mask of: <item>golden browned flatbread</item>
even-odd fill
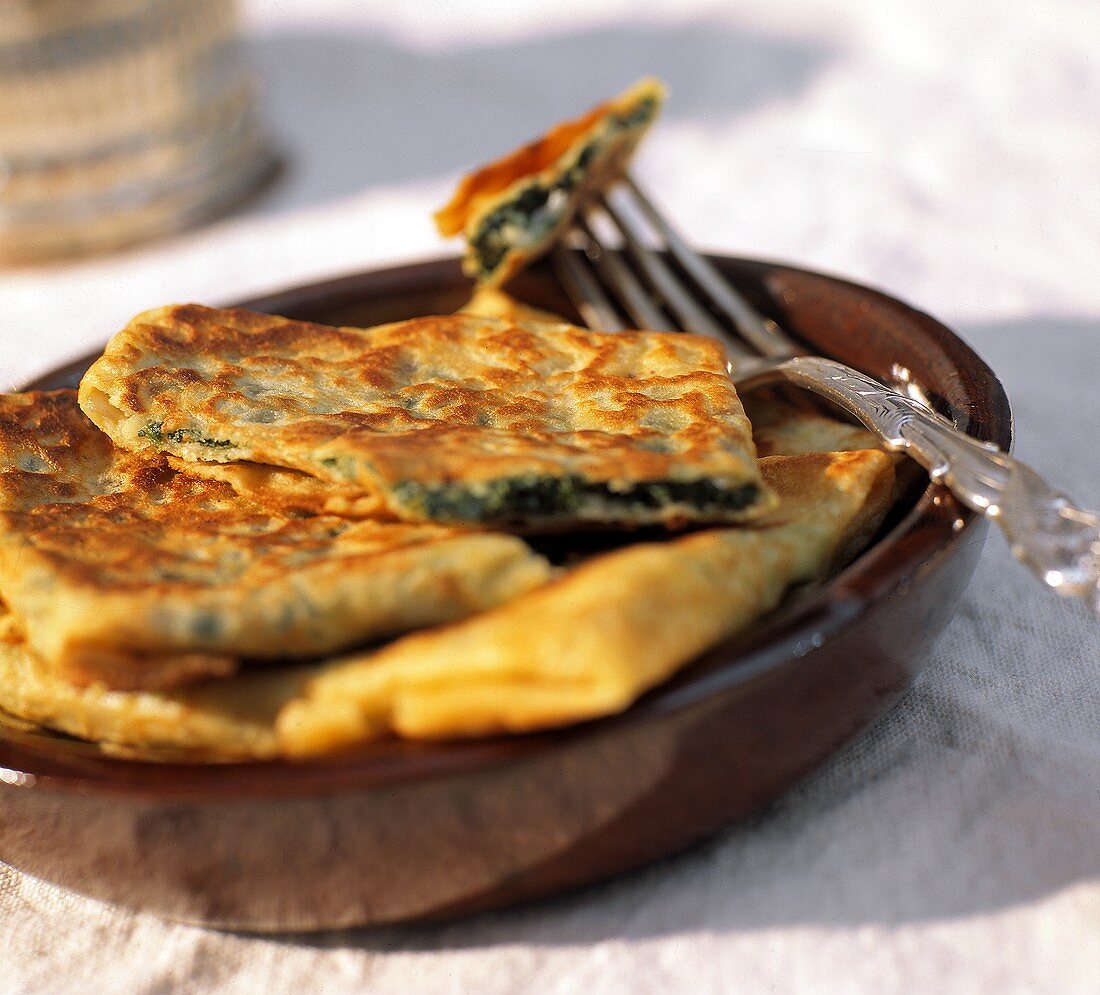
[[[433,525],[350,520],[329,515],[298,517],[239,496],[227,483],[178,474],[163,460],[119,450],[79,411],[73,391],[0,396],[0,595],[25,627],[31,649],[74,684],[101,682],[116,688],[170,687],[207,675],[232,673],[239,657],[301,657],[327,653],[406,630],[453,620],[494,604],[547,579],[550,566],[514,536],[462,532]]]
[[[505,605],[449,627],[405,637],[378,651],[328,663],[280,713],[277,725],[282,749],[295,757],[326,753],[390,734],[429,739],[528,731],[618,712],[707,647],[739,631],[776,606],[789,586],[817,578],[869,537],[888,507],[893,476],[891,460],[879,451],[810,455],[764,459],[764,476],[781,497],[779,509],[755,527],[705,531],[660,543],[639,543],[592,559],[558,579]]]
[[[207,682],[193,688],[169,692],[112,690],[99,682],[77,687],[40,658],[26,642],[17,626],[8,626],[0,635],[0,724],[12,724],[12,717],[24,731],[39,726],[94,742],[107,752],[157,760],[223,761],[273,758],[280,753],[273,724],[280,709],[295,695],[312,670],[307,667],[281,667]],[[0,622],[10,619],[0,607]]]
[[[465,235],[468,245],[464,266],[467,272],[486,285],[500,285],[547,250],[566,229],[582,202],[620,177],[642,136],[655,118],[665,97],[664,87],[656,80],[646,78],[615,98],[588,111],[579,118],[558,124],[542,137],[463,177],[451,201],[434,215],[443,236]]]
[[[741,521],[766,512],[775,502],[759,477],[749,428],[717,343],[698,336],[650,332],[603,334],[570,326],[496,321],[469,315],[420,318],[370,329],[334,328],[249,312],[185,305],[140,314],[114,338],[80,384],[80,403],[87,415],[123,449],[172,455],[193,462],[249,461],[297,470],[380,499],[400,519],[525,528],[566,528],[581,522],[626,524]]]

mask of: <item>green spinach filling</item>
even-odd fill
[[[137,432],[138,437],[148,438],[155,446],[160,447],[168,443],[174,443],[179,444],[192,443],[211,448],[234,448],[234,443],[228,439],[216,439],[202,436],[199,432],[193,429],[182,428],[166,432],[163,429],[163,422],[153,421]]]
[[[753,504],[760,493],[757,484],[750,483],[729,487],[712,480],[641,482],[620,490],[603,483],[592,483],[577,475],[560,477],[536,476],[509,478],[472,486],[460,484],[427,485],[416,482],[403,482],[393,489],[399,503],[412,507],[433,520],[460,522],[489,522],[551,517],[583,511],[586,504],[631,511],[652,511],[679,505],[689,506],[703,513],[738,510]]]
[[[357,478],[357,469],[355,460],[351,457],[346,455],[327,457],[320,460],[320,465],[330,471],[336,476],[342,479],[352,481]]]
[[[606,144],[623,133],[648,123],[657,111],[657,101],[651,97],[641,101],[629,113],[608,115],[602,134],[591,139],[580,148],[574,160],[552,184],[544,185],[536,181],[521,189],[513,199],[500,205],[483,218],[477,233],[471,240],[471,247],[481,271],[488,274],[500,266],[507,254],[524,238],[536,242],[554,229],[570,206],[568,196],[583,180],[592,162]]]

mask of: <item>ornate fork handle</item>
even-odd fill
[[[852,413],[893,451],[904,451],[929,471],[932,480],[943,483],[965,505],[1000,523],[1014,555],[1059,595],[1081,598],[1100,615],[1100,516],[1078,509],[1066,496],[1050,487],[1036,472],[993,445],[968,436],[922,404],[841,363],[819,357],[798,357],[750,366],[737,379],[741,385],[782,379],[813,391]]]

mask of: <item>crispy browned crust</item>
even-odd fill
[[[651,332],[604,334],[565,325],[496,321],[469,315],[425,317],[369,329],[335,328],[251,312],[180,305],[142,313],[114,338],[80,384],[80,404],[119,447],[201,462],[248,461],[291,468],[383,499],[390,510],[406,520],[435,519],[523,527],[591,520],[632,525],[665,521],[739,521],[764,512],[773,503],[759,476],[748,423],[716,342],[698,336]],[[648,508],[631,505],[628,492],[639,485],[701,483],[745,496],[744,507],[704,507],[685,502]],[[550,506],[544,513],[509,501],[511,485],[548,482],[604,491],[582,507]],[[439,507],[438,494],[471,495],[466,507]],[[496,508],[487,496],[503,497]]]
[[[758,458],[816,452],[846,452],[882,447],[879,438],[860,425],[847,423],[825,414],[810,400],[794,391],[765,387],[740,395],[745,412],[750,421]],[[478,287],[461,309],[462,313],[515,322],[533,322],[560,323],[566,320],[561,316],[535,308],[495,287]]]
[[[464,263],[466,270],[485,284],[500,285],[548,249],[569,224],[579,206],[620,176],[653,118],[620,132],[612,128],[615,117],[626,117],[636,112],[642,104],[649,101],[659,108],[666,94],[662,83],[651,78],[641,80],[626,91],[573,119],[557,124],[535,140],[463,176],[451,200],[434,215],[439,232],[447,238],[463,233],[471,244]],[[512,247],[501,264],[488,270],[479,260],[473,245],[486,218],[501,205],[510,202],[532,187],[551,189],[573,170],[579,177],[568,186],[568,203],[555,224],[531,244]],[[579,163],[587,147],[589,151],[583,166]]]
[[[353,484],[342,485],[315,477],[301,471],[249,462],[209,463],[190,461],[167,454],[167,463],[177,472],[207,480],[225,482],[240,496],[258,502],[267,508],[292,517],[304,517],[312,515],[334,515],[348,519],[396,520],[377,494],[364,493],[363,489]]]
[[[262,496],[240,497],[228,483],[177,473],[156,453],[133,454],[116,448],[78,409],[74,391],[0,396],[0,595],[25,626],[32,649],[78,684],[100,681],[115,688],[175,687],[204,676],[229,674],[240,657],[296,657],[316,655],[420,626],[460,618],[546,579],[549,566],[513,536],[465,533],[433,525],[349,520],[329,515],[297,517],[263,503]]]

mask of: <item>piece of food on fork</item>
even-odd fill
[[[450,202],[434,215],[440,233],[448,237],[464,234],[468,245],[463,267],[482,284],[498,286],[548,250],[569,226],[580,204],[623,174],[637,145],[658,114],[666,92],[656,79],[643,79],[618,96],[595,107],[578,118],[558,124],[536,140],[468,174],[461,181]]]

